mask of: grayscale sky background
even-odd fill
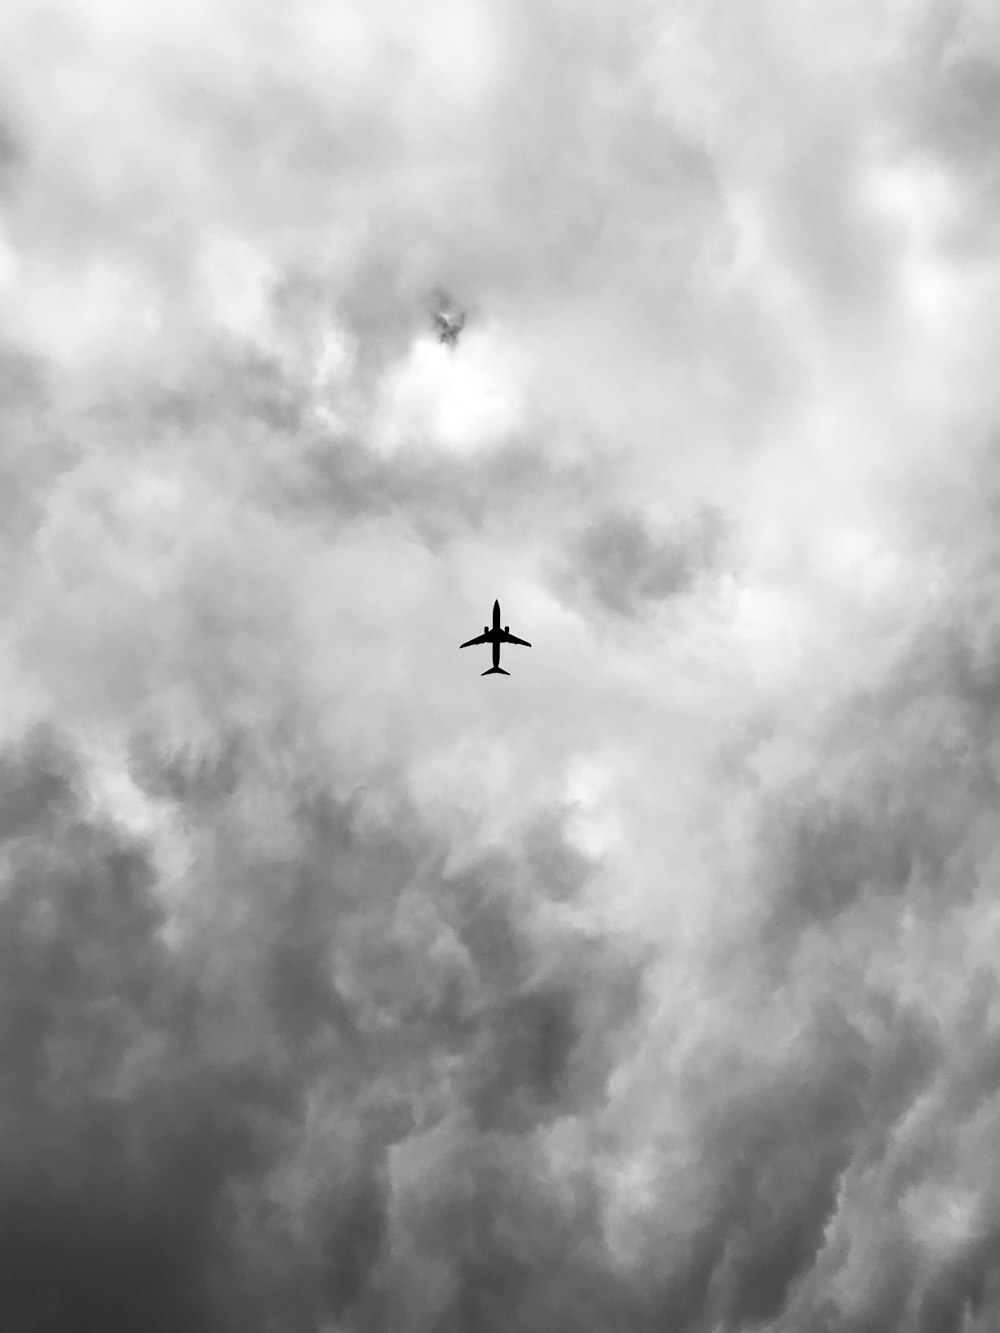
[[[693,3],[567,0],[172,0],[168,5],[12,0],[0,12],[0,1324],[29,1333],[802,1333],[987,1333],[1000,1327],[1000,595],[1000,13],[987,0]],[[511,678],[483,679],[488,649],[459,651],[499,598],[510,628],[534,645],[504,653]],[[429,313],[438,286],[470,313],[454,351],[435,341]]]

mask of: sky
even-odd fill
[[[1000,1326],[1000,804],[1000,16],[987,0],[690,0],[422,0],[179,0],[155,10],[114,0],[15,0],[0,10],[0,1324],[27,1333],[663,1333],[988,1333]],[[505,649],[507,677],[483,678],[488,649],[458,650],[490,617],[493,600],[530,649]],[[432,316],[439,289],[468,317],[454,348],[437,342]]]

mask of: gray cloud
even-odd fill
[[[23,1330],[443,1330],[967,1333],[996,1325],[997,940],[996,215],[991,138],[996,25],[981,6],[718,8],[459,4],[320,6],[240,14],[220,0],[141,21],[93,0],[0,17],[0,286],[6,319],[0,359],[0,1156],[0,1324]],[[457,649],[496,598],[532,647],[494,691]],[[436,344],[427,304],[440,284],[471,314],[456,349]]]
[[[562,947],[577,954],[560,960],[555,942],[530,944],[500,897],[509,866],[443,886],[435,873],[414,879],[414,849],[387,832],[360,842],[346,813],[324,799],[299,812],[301,835],[293,861],[267,863],[250,853],[229,871],[246,883],[238,901],[192,904],[201,925],[179,952],[162,943],[151,863],[141,847],[82,815],[79,767],[51,736],[40,733],[7,761],[2,816],[9,890],[3,907],[5,1156],[11,1166],[0,1238],[4,1318],[50,1328],[155,1326],[221,1328],[276,1319],[294,1328],[390,1302],[400,1279],[390,1244],[386,1167],[389,1145],[423,1157],[421,1123],[442,1104],[469,1107],[468,1149],[483,1160],[482,1189],[503,1191],[535,1129],[569,1104],[567,1079],[575,1079],[577,1104],[600,1093],[571,1072],[571,1051],[609,1031],[599,1000],[611,954],[600,947],[589,963],[568,934]],[[486,1232],[467,1261],[489,1282],[499,1281],[506,1262]],[[453,1302],[489,1302],[477,1279],[457,1274]],[[506,1161],[488,1169],[490,1136],[506,1121]],[[209,820],[202,793],[188,787],[170,797]],[[537,966],[556,967],[562,979],[530,981]],[[233,806],[211,834],[245,818]],[[519,1265],[528,1276],[536,1259],[526,1249]],[[458,1128],[448,1155],[464,1150]],[[552,1209],[539,1185],[538,1206]]]
[[[569,559],[566,578],[581,582],[606,609],[621,615],[640,615],[643,605],[689,592],[700,575],[713,567],[722,537],[723,522],[719,514],[708,510],[679,532],[660,540],[651,535],[641,515],[613,511],[597,517],[579,537]]]

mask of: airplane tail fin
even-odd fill
[[[481,673],[483,675],[499,673],[498,674],[510,675],[511,674],[498,666],[497,667],[493,667]]]

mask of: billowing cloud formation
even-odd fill
[[[0,14],[0,690],[0,1324],[9,1329],[442,1333],[446,1330],[986,1333],[1000,1325],[1000,991],[997,984],[1000,749],[997,124],[1000,24],[986,4],[617,5],[539,3],[175,4],[159,15],[51,0]],[[497,598],[513,630],[532,641],[498,681],[458,649]],[[430,315],[439,289],[469,314],[455,347],[438,344]]]

